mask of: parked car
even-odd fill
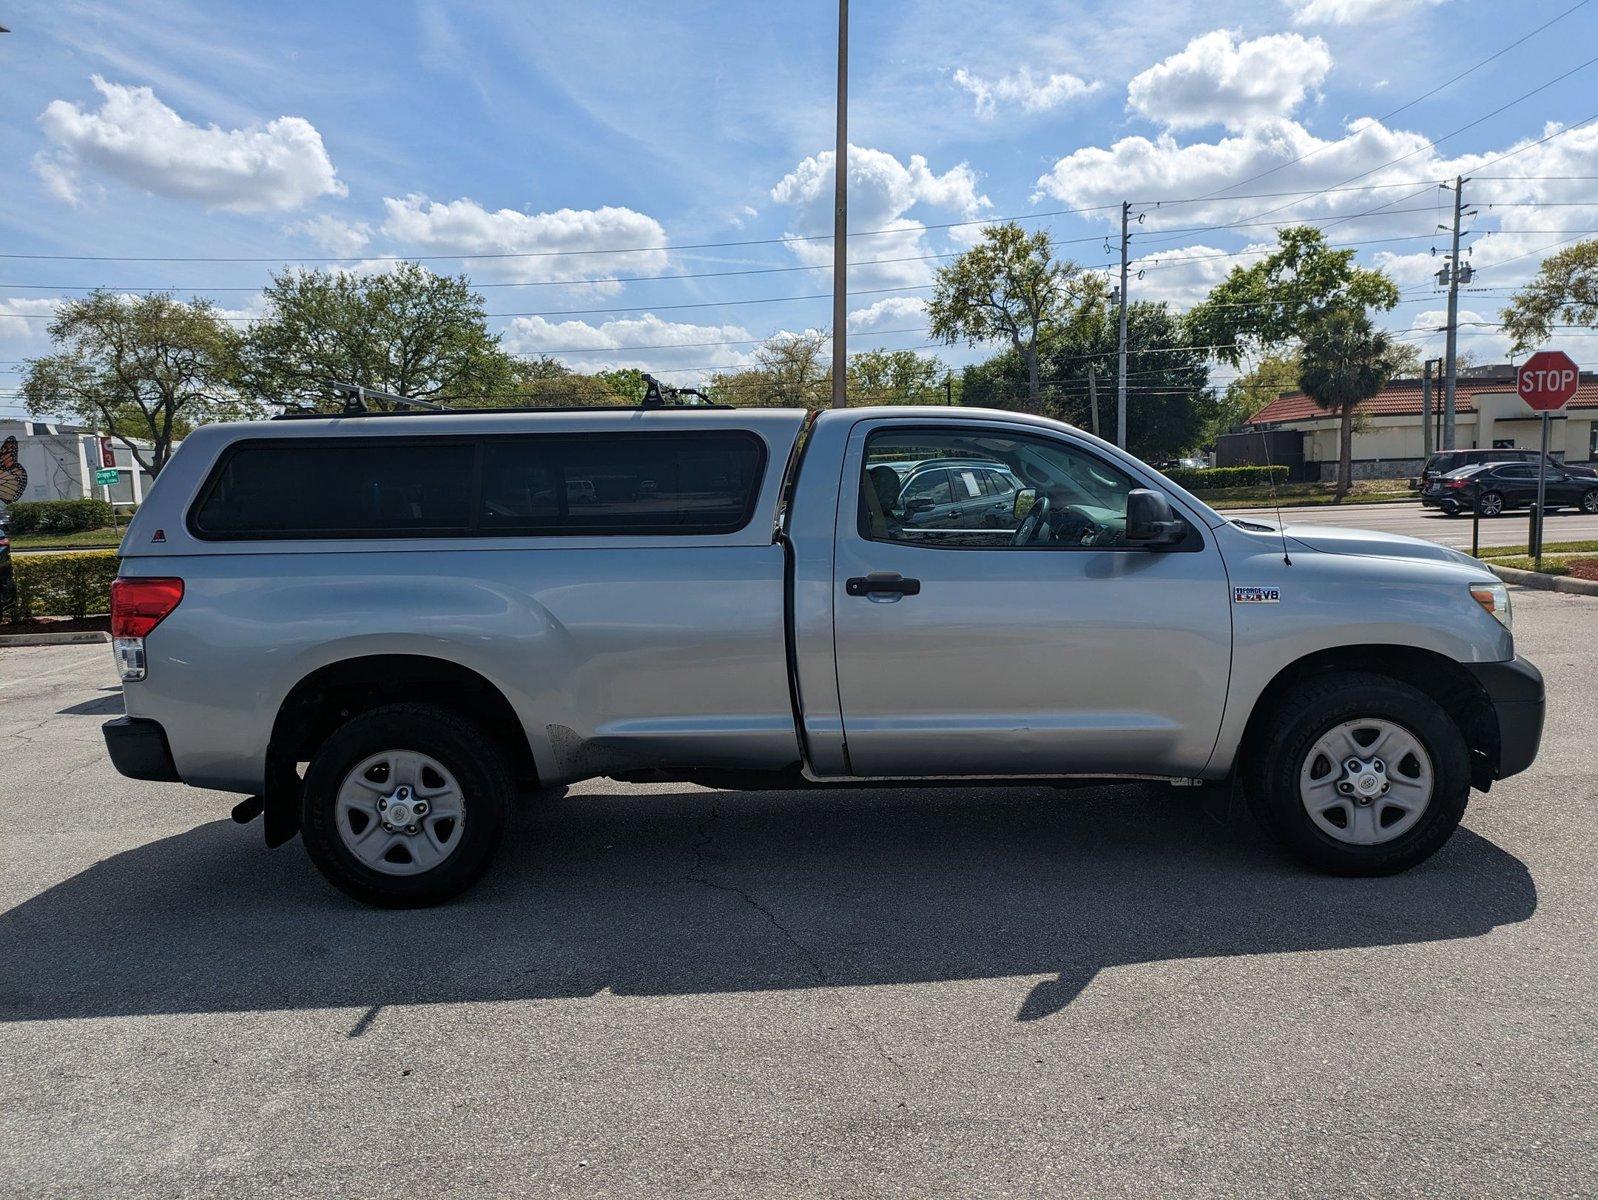
[[[1319,870],[1368,876],[1400,871],[1430,856],[1459,824],[1470,791],[1526,769],[1538,749],[1544,705],[1540,673],[1515,655],[1508,589],[1473,559],[1429,541],[1367,532],[1231,521],[1120,449],[1041,416],[975,409],[888,407],[822,411],[672,409],[380,414],[201,426],[183,441],[128,528],[112,596],[113,637],[128,714],[105,725],[108,753],[123,775],[245,794],[235,819],[261,816],[269,847],[300,835],[319,869],[345,893],[381,906],[435,903],[466,889],[490,864],[517,793],[599,776],[736,788],[979,785],[1122,778],[1236,787],[1283,845]],[[1009,518],[994,527],[915,525],[885,502],[877,464],[942,458],[1013,488]],[[564,478],[596,481],[594,502],[562,505]]]
[[[914,464],[905,474],[896,496],[885,508],[906,526],[924,528],[991,528],[1005,525],[1010,519],[1019,483],[1003,463],[983,460],[931,459]],[[874,463],[870,470],[878,471],[878,480],[886,487],[887,477]],[[884,470],[893,470],[894,464],[884,464]]]
[[[1538,451],[1521,449],[1457,449],[1434,453],[1426,460],[1416,486],[1423,495],[1434,481],[1463,467],[1490,464],[1515,463],[1530,463],[1535,465],[1540,455]],[[1568,467],[1549,457],[1549,471],[1561,471],[1598,478],[1598,469],[1573,465]]]
[[[1422,506],[1438,508],[1450,517],[1477,510],[1484,517],[1495,517],[1509,509],[1534,507],[1537,499],[1538,465],[1535,458],[1529,463],[1519,462],[1494,463],[1463,467],[1434,480],[1422,494]],[[1544,511],[1570,507],[1588,514],[1598,514],[1598,476],[1577,473],[1550,464],[1544,480]]]

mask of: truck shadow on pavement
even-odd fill
[[[345,899],[320,880],[297,843],[268,854],[258,828],[217,821],[114,856],[0,915],[0,1021],[127,1015],[351,1007],[590,996],[595,993],[668,995],[1050,975],[1043,983],[1017,982],[1018,1020],[1059,1013],[1105,968],[1148,961],[1394,945],[1473,937],[1530,917],[1537,906],[1536,886],[1523,862],[1465,828],[1431,861],[1400,877],[1359,881],[1311,875],[1279,857],[1247,827],[1221,826],[1203,815],[1191,792],[1126,784],[1063,794],[1041,789],[583,795],[523,808],[489,877],[465,898],[443,908],[408,912],[371,911]]]

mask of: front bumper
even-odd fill
[[[102,730],[110,757],[119,774],[134,779],[165,782],[182,782],[175,765],[164,729],[158,722],[149,719],[125,716],[103,723]]]
[[[1492,706],[1498,725],[1499,749],[1494,778],[1501,779],[1517,774],[1529,767],[1536,757],[1545,718],[1545,692],[1542,674],[1532,664],[1517,656],[1511,661],[1494,663],[1464,664],[1483,688]]]

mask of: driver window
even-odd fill
[[[1125,546],[1127,493],[1140,484],[1091,452],[1048,437],[970,428],[937,430],[883,429],[868,437],[860,485],[859,526],[862,538],[950,548],[1013,548],[1097,549]]]

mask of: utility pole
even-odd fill
[[[847,338],[846,333],[847,247],[847,129],[848,33],[848,0],[839,0],[835,162],[835,208],[834,225],[831,404],[835,408],[844,408],[847,402]]]
[[[1428,359],[1424,364],[1423,387],[1423,410],[1422,423],[1423,445],[1423,459],[1429,461],[1433,453],[1433,429],[1432,425],[1433,403],[1433,393],[1432,360]]]
[[[1100,432],[1099,414],[1097,397],[1096,376],[1096,368],[1090,367],[1088,378],[1091,430],[1094,435],[1098,436]]]
[[[1463,275],[1467,282],[1470,276],[1462,270],[1460,259],[1460,244],[1463,209],[1463,185],[1469,179],[1458,175],[1452,187],[1454,194],[1454,206],[1451,230],[1451,251],[1446,272],[1449,286],[1446,337],[1442,450],[1456,449],[1456,416],[1458,289]]]
[[[1127,445],[1127,372],[1129,245],[1129,219],[1130,203],[1123,201],[1121,208],[1121,251],[1118,324],[1119,330],[1117,398],[1117,433],[1116,444],[1124,450]]]

